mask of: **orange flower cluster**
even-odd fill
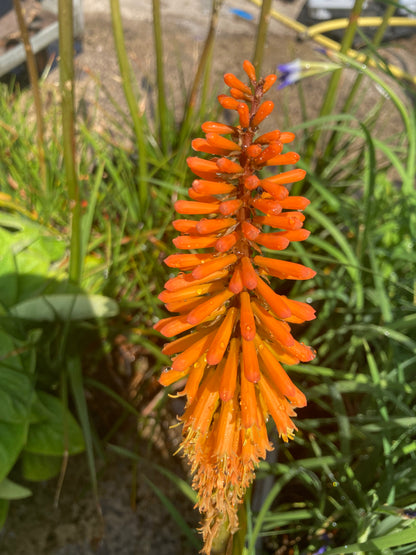
[[[267,166],[293,165],[300,157],[294,152],[283,152],[284,145],[294,140],[294,133],[273,131],[258,135],[258,126],[273,111],[273,102],[261,98],[277,80],[274,74],[257,81],[253,65],[245,60],[243,67],[249,79],[249,87],[230,72],[223,77],[230,90],[230,95],[219,95],[221,107],[238,112],[239,125],[235,126],[209,121],[201,125],[206,137],[193,140],[192,145],[196,151],[208,154],[210,158],[190,157],[186,163],[197,177],[189,190],[190,200],[178,200],[174,207],[180,215],[200,216],[173,221],[174,228],[181,233],[173,242],[177,248],[192,252],[168,256],[164,263],[183,272],[168,280],[159,298],[166,304],[167,311],[180,314],[160,320],[154,328],[167,337],[182,335],[164,347],[163,353],[174,356],[172,366],[161,375],[160,383],[166,386],[186,377],[186,384],[181,394],[188,398],[182,419],[184,437],[181,447],[191,464],[194,477],[193,485],[199,495],[199,508],[206,520],[202,529],[205,542],[204,553],[210,553],[212,540],[220,528],[227,525],[232,534],[238,529],[237,510],[247,488],[253,480],[255,467],[271,448],[265,427],[270,414],[283,441],[291,439],[296,428],[291,419],[295,409],[306,405],[305,396],[292,382],[282,365],[314,359],[314,351],[292,337],[290,324],[312,320],[316,313],[310,305],[277,294],[270,286],[267,275],[284,280],[305,280],[313,277],[316,272],[300,264],[262,255],[262,247],[278,251],[285,249],[291,241],[303,241],[310,233],[303,229],[304,216],[301,212],[310,202],[304,197],[290,196],[286,185],[303,179],[305,172],[298,168],[262,178],[255,174]]]

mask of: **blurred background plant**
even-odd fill
[[[178,400],[168,400],[155,381],[168,360],[159,350],[163,340],[151,328],[163,313],[157,296],[168,276],[161,262],[171,251],[173,200],[186,193],[190,181],[185,162],[192,138],[199,135],[200,122],[215,118],[210,80],[215,33],[222,1],[214,0],[206,38],[192,84],[183,93],[183,112],[169,103],[159,0],[152,0],[157,99],[151,116],[135,81],[128,60],[118,0],[110,0],[113,29],[127,111],[113,98],[114,115],[104,128],[91,125],[94,114],[83,114],[82,98],[74,103],[72,2],[59,1],[61,92],[53,91],[41,80],[42,112],[31,94],[3,84],[0,91],[0,418],[0,522],[4,523],[10,501],[30,495],[30,482],[58,476],[57,497],[62,486],[69,456],[86,450],[93,494],[99,504],[96,459],[105,460],[107,449],[136,463],[144,474],[151,461],[137,455],[124,433],[134,434],[136,420],[142,437],[157,439],[178,411]],[[318,272],[312,283],[283,284],[285,294],[313,303],[320,317],[303,330],[303,339],[318,350],[316,361],[295,368],[294,380],[308,397],[308,407],[297,416],[298,433],[293,443],[278,446],[261,468],[239,518],[244,525],[234,541],[234,554],[300,553],[414,553],[416,542],[415,407],[416,375],[415,244],[416,230],[415,162],[416,158],[415,79],[394,70],[378,49],[398,4],[387,0],[378,30],[370,39],[358,25],[364,2],[356,0],[339,46],[320,39],[323,72],[331,72],[318,114],[307,102],[302,78],[311,75],[309,60],[282,69],[284,79],[296,66],[295,84],[279,93],[285,114],[285,130],[295,131],[307,179],[291,189],[310,198],[306,227],[313,232],[305,245],[294,243],[284,256],[308,264]],[[269,18],[282,18],[266,0],[259,11],[257,40],[253,42],[253,57],[260,72]],[[151,487],[175,520],[193,552],[200,542],[176,505],[154,482]],[[168,468],[159,468],[193,505],[193,494],[185,482]],[[372,83],[380,91],[365,116],[360,109]],[[289,105],[296,90],[302,111],[300,121],[293,121]],[[340,96],[341,78],[347,70],[352,77],[349,91]],[[358,60],[352,48],[357,33],[365,43]],[[385,132],[386,114],[397,122]],[[302,33],[296,21],[283,23]],[[39,138],[39,117],[44,131]]]

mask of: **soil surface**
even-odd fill
[[[136,471],[122,459],[113,457],[99,475],[99,498],[103,519],[99,518],[88,480],[88,468],[82,456],[70,460],[68,474],[64,482],[58,508],[54,508],[56,481],[34,485],[33,497],[12,504],[9,518],[0,536],[0,553],[4,555],[133,555],[187,555],[196,552],[185,541],[176,525],[159,500],[139,469],[135,483]],[[84,0],[84,33],[81,52],[76,59],[78,94],[94,105],[100,104],[103,116],[113,114],[109,94],[124,107],[124,99],[113,40],[108,0]],[[168,103],[175,103],[176,113],[180,114],[185,89],[190,85],[208,28],[211,2],[207,0],[162,0],[163,36],[167,77]],[[212,89],[216,94],[226,90],[220,76],[227,71],[242,77],[242,61],[253,56],[259,9],[248,0],[228,0],[222,5],[213,61]],[[156,81],[151,20],[151,2],[147,0],[121,0],[127,50],[139,87],[145,94],[145,109],[150,110]],[[270,23],[263,66],[264,74],[275,72],[277,64],[297,58],[308,60],[321,58],[311,41],[305,41],[272,19]],[[387,44],[383,52],[391,61],[416,75],[416,39],[414,35],[407,39]],[[273,92],[272,96],[283,109],[276,114],[273,127],[299,123],[302,119],[301,106],[294,89],[281,92]],[[189,501],[181,497],[171,483],[155,471],[146,467],[146,476],[151,477],[190,522],[198,520]],[[317,114],[328,78],[305,80],[304,91],[309,118]],[[304,0],[274,1],[275,8],[295,19],[304,5]],[[369,83],[368,91],[357,109],[362,115],[369,111],[382,92]],[[185,475],[180,462],[156,451],[151,455],[155,460]],[[383,117],[385,133],[394,130],[396,116],[389,111]],[[346,70],[340,91],[347,91],[354,75]],[[49,83],[58,84],[58,73],[55,69],[48,77]],[[235,14],[236,9],[244,10],[245,14]],[[103,85],[97,90],[97,77]]]

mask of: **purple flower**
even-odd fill
[[[279,77],[280,84],[278,86],[279,90],[296,82],[301,78],[302,67],[302,63],[300,59],[296,59],[292,61],[285,64],[278,65],[277,69],[280,74]]]
[[[303,61],[298,58],[290,62],[283,64],[277,66],[277,71],[280,73],[279,78],[280,83],[278,87],[279,90],[287,86],[295,83],[299,80],[310,76],[322,74],[333,71],[339,68],[338,64],[328,62],[310,61]]]

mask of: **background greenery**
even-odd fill
[[[172,250],[173,198],[185,194],[191,178],[184,162],[202,121],[221,117],[208,85],[220,1],[214,0],[206,39],[193,84],[183,97],[183,115],[178,119],[166,96],[160,5],[153,0],[158,92],[156,115],[151,119],[137,109],[138,100],[126,53],[118,0],[111,0],[113,27],[128,114],[112,98],[117,114],[99,133],[77,111],[74,98],[54,92],[47,111],[32,101],[34,97],[4,84],[0,90],[0,406],[0,524],[5,522],[10,501],[30,496],[30,482],[64,477],[68,456],[85,451],[89,466],[93,495],[97,496],[96,459],[104,457],[104,446],[145,468],[153,463],[128,450],[117,431],[133,419],[145,422],[151,406],[153,428],[172,415],[165,393],[154,382],[167,359],[158,350],[163,341],[151,327],[164,314],[156,297],[168,275],[161,262]],[[381,57],[377,47],[397,5],[388,1],[381,30],[360,53],[368,57],[366,66],[349,55],[357,20],[351,19],[338,50],[327,49],[323,56],[335,64],[318,115],[310,116],[301,81],[296,88],[303,111],[303,123],[291,121],[287,109],[287,128],[297,132],[296,150],[304,155],[300,164],[309,172],[306,181],[293,188],[313,201],[307,211],[308,242],[293,245],[281,255],[314,267],[318,275],[307,283],[285,284],[285,293],[296,299],[312,299],[319,318],[297,333],[317,350],[316,361],[293,368],[294,379],[308,397],[308,407],[299,413],[297,438],[288,445],[279,445],[269,461],[263,462],[240,516],[242,527],[234,542],[234,553],[357,553],[414,554],[416,542],[416,438],[415,393],[416,341],[415,278],[416,196],[415,189],[416,133],[414,83],[395,73]],[[62,83],[73,80],[70,2],[60,0]],[[151,485],[196,551],[199,541],[174,504],[157,485]],[[258,39],[253,45],[254,58],[260,71],[270,2],[264,1],[259,16]],[[344,66],[357,72],[343,106],[335,103]],[[372,81],[384,91],[364,118],[358,109]],[[113,373],[130,384],[141,383],[134,400],[109,377]],[[193,505],[193,492],[167,468],[160,468],[179,488]],[[395,113],[400,124],[380,133],[385,113]],[[146,361],[141,371],[129,363],[139,356]],[[45,84],[32,81],[32,90],[44,90]],[[355,1],[354,12],[358,16],[364,2]],[[39,121],[44,132],[39,138]]]

